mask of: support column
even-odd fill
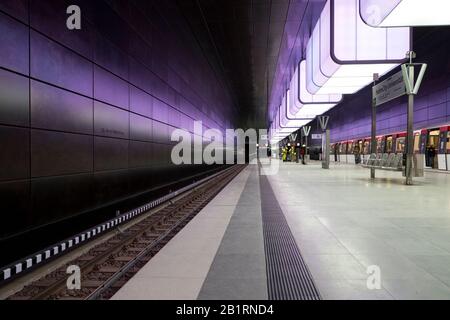
[[[374,97],[372,100],[372,116],[371,137],[371,153],[376,155],[377,151],[376,128],[376,100]],[[371,179],[375,179],[376,175],[375,174],[375,168],[370,168],[371,174]],[[376,82],[379,78],[379,74],[374,74],[373,76],[374,86],[375,88]]]
[[[325,136],[324,141],[324,147],[323,145],[324,151],[324,158],[322,164],[322,168],[325,169],[329,169],[330,165],[330,129],[326,129],[324,133]]]
[[[407,125],[407,146],[406,169],[406,185],[413,185],[413,162],[414,140],[413,124],[414,118],[413,119],[414,107],[414,94],[409,94],[408,97]],[[409,70],[409,80],[411,84],[411,87],[414,87],[414,66],[410,65]]]

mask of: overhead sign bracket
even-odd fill
[[[401,67],[404,81],[406,86],[406,90],[408,95],[417,95],[421,85],[424,76],[427,69],[427,64],[423,63],[409,63],[407,64],[403,64]],[[416,81],[414,81],[414,74],[413,74],[415,66],[420,66],[420,69],[419,74]]]

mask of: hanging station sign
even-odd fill
[[[402,71],[400,71],[388,78],[382,82],[376,85],[372,88],[373,94],[373,98],[376,106],[378,106],[397,98],[402,96],[406,94],[406,87]]]

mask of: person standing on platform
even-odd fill
[[[431,166],[430,161],[430,147],[431,149],[430,145],[427,145],[425,149],[425,157],[426,167],[430,167]]]
[[[435,168],[435,162],[436,150],[434,146],[430,146],[429,151],[429,156],[430,166],[431,168]]]
[[[353,152],[355,156],[355,163],[358,164],[361,162],[360,155],[360,148],[358,144],[354,147],[354,151]]]
[[[302,160],[302,164],[305,165],[306,163],[305,156],[306,158],[305,151],[305,147],[301,147],[300,152],[300,153]]]

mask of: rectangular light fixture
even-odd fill
[[[313,31],[312,35],[308,43],[306,52],[307,56],[306,72],[307,90],[312,94],[353,94],[372,82],[374,72],[383,75],[405,61],[406,52],[410,50],[411,44],[411,35],[410,28],[405,27],[399,28],[376,28],[366,25],[359,14],[359,0],[328,0]]]
[[[360,0],[360,14],[364,22],[370,26],[377,27],[391,27],[414,26],[427,26],[450,25],[450,0]]]
[[[280,118],[280,127],[289,127],[294,128],[297,130],[312,120],[316,117],[316,110],[312,109],[302,113],[304,114],[297,117],[289,113],[289,107],[291,103],[291,90],[289,89],[286,93],[285,97],[283,100],[282,104],[279,108]]]
[[[289,96],[287,118],[306,118],[310,117],[314,118],[317,116],[322,114],[332,108],[337,104],[341,102],[344,97],[340,94],[330,94],[318,95],[312,94],[307,90],[306,71],[306,60],[302,60],[295,72],[291,84],[291,95]]]

